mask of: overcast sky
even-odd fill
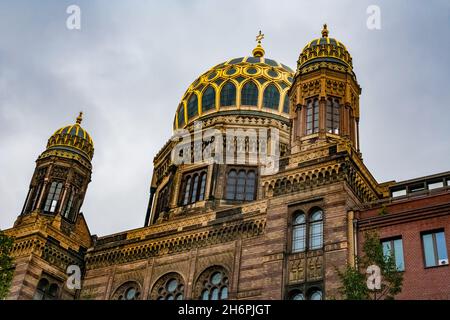
[[[91,1],[35,1],[1,0],[0,8],[0,229],[10,228],[21,210],[35,166],[34,161],[45,148],[49,136],[58,128],[73,123],[80,109],[86,114],[82,125],[93,137],[95,145],[92,180],[82,209],[87,219],[92,234],[104,235],[143,226],[151,179],[153,157],[170,137],[175,110],[184,92],[196,77],[213,66],[228,59],[251,54],[257,32],[261,29],[265,35],[263,43],[267,56],[295,68],[299,53],[307,42],[319,36],[324,22],[328,23],[331,37],[335,37],[346,45],[353,57],[354,68],[362,88],[360,134],[364,162],[378,181],[402,180],[450,170],[450,75],[450,1],[298,1],[192,1]],[[81,9],[81,30],[66,29],[66,7],[76,3]],[[373,3],[381,8],[381,30],[368,30],[366,8]]]

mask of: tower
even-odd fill
[[[346,47],[336,39],[329,37],[329,32],[325,23],[322,32],[322,37],[311,41],[304,47],[297,62],[297,70],[290,92],[292,107],[291,114],[293,122],[291,141],[293,154],[328,142],[341,142],[359,154],[359,97],[361,90],[353,71],[352,58]]]
[[[85,220],[80,210],[91,178],[92,166],[91,162],[94,151],[92,137],[81,127],[82,117],[81,111],[74,124],[59,128],[49,139],[45,151],[38,157],[23,208],[12,229],[6,230],[7,234],[14,237],[14,246],[12,252],[15,262],[15,274],[9,298],[14,299],[70,299],[76,297],[76,291],[68,289],[65,285],[67,277],[66,270],[69,265],[77,265],[82,271],[84,263],[84,254],[91,245],[91,236]]]

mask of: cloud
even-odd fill
[[[435,0],[432,4],[406,1],[379,1],[382,17],[382,30],[371,31],[366,28],[366,9],[370,1],[328,1],[174,1],[170,2],[116,1],[63,1],[29,2],[3,1],[0,5],[0,133],[0,228],[9,228],[21,210],[37,156],[43,151],[48,138],[57,128],[72,123],[80,109],[85,112],[84,126],[91,134],[95,143],[92,179],[83,208],[92,232],[102,235],[142,226],[145,216],[154,156],[169,138],[175,110],[184,92],[196,77],[215,65],[230,58],[249,55],[255,44],[254,38],[260,28],[266,36],[264,43],[266,55],[294,68],[300,51],[308,41],[319,36],[322,24],[327,21],[331,35],[345,43],[352,54],[356,73],[363,90],[361,98],[361,144],[365,163],[379,181],[405,179],[447,170],[450,152],[448,120],[450,116],[448,82],[449,61],[446,56],[450,48],[446,31],[449,27],[449,3]],[[81,31],[71,31],[65,28],[66,7],[75,2],[82,10]]]

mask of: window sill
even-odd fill
[[[443,265],[429,266],[425,266],[424,268],[425,270],[430,269],[434,269],[444,267],[449,267],[450,264],[447,264]]]

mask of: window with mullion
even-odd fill
[[[232,82],[228,82],[222,87],[220,95],[220,102],[221,106],[231,106],[236,104],[236,87]]]
[[[206,176],[207,172],[204,170],[194,172],[185,174],[183,177],[183,181],[180,198],[181,205],[185,205],[197,202],[198,201],[203,201],[205,197],[206,183]]]
[[[319,104],[318,99],[311,99],[307,101],[306,116],[306,135],[316,133],[319,131]]]
[[[184,187],[183,201],[183,205],[185,205],[189,203],[190,192],[191,188],[191,178],[189,175],[186,179]]]
[[[427,232],[422,234],[422,238],[424,254],[425,262],[425,267],[430,267],[448,264],[448,254],[447,252],[445,235],[444,231],[436,231],[434,232]]]
[[[241,93],[241,105],[250,105],[257,106],[258,102],[258,90],[257,86],[253,81],[249,81],[244,85],[242,90]]]
[[[211,110],[215,108],[215,101],[216,97],[214,88],[210,86],[204,91],[202,98],[202,112],[205,112]]]
[[[389,239],[383,240],[381,241],[383,250],[383,254],[386,259],[389,255],[390,256],[395,260],[397,270],[399,271],[403,271],[405,270],[402,240],[403,239],[400,238],[396,239]]]
[[[326,113],[326,125],[327,131],[328,133],[339,134],[340,118],[340,109],[339,100],[336,98],[328,98],[327,100]]]
[[[251,169],[239,169],[239,171],[236,169],[231,169],[228,173],[226,182],[225,197],[227,200],[246,201],[250,201],[255,200],[256,190],[256,174],[255,170]]]
[[[305,251],[306,247],[306,225],[305,214],[300,212],[295,215],[294,218],[292,234],[292,252],[301,252]]]
[[[60,199],[63,183],[54,181],[51,185],[48,193],[44,208],[44,212],[53,213],[56,211],[57,206]]]
[[[63,216],[67,219],[71,221],[73,221],[75,217],[74,206],[74,200],[76,192],[74,189],[70,189],[68,192],[67,197],[68,200],[66,201],[64,209],[62,213]]]
[[[191,203],[192,203],[196,202],[198,193],[198,188],[199,176],[198,174],[194,174],[192,191],[191,196]]]

